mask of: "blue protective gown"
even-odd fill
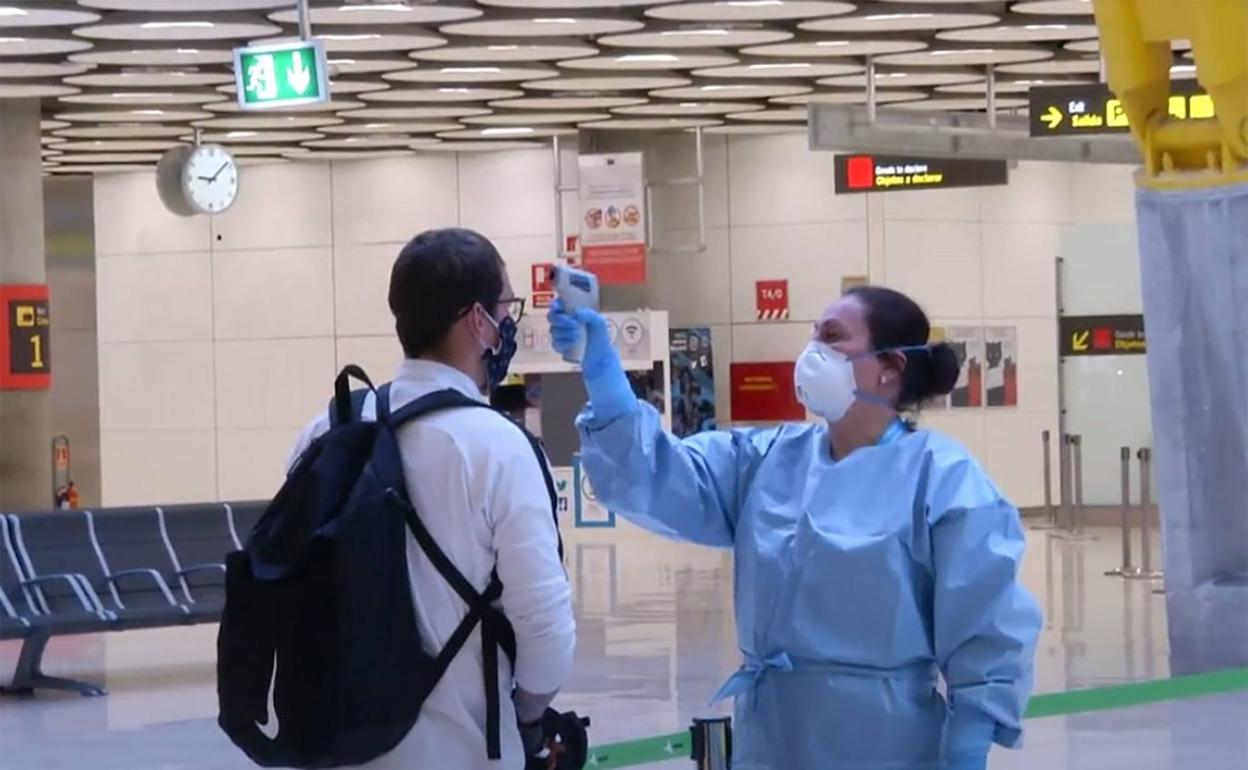
[[[1025,544],[1018,514],[963,448],[932,431],[899,432],[890,442],[856,451],[838,462],[831,458],[826,425],[790,424],[773,429],[702,433],[682,441],[663,431],[658,413],[644,402],[638,409],[602,425],[588,409],[577,422],[582,434],[582,463],[601,502],[627,519],[660,535],[735,550],[735,619],[745,664],[720,693],[736,697],[733,766],[736,770],[914,769],[942,767],[945,724],[951,709],[977,709],[996,722],[994,741],[1009,748],[1021,744],[1020,720],[1031,688],[1033,651],[1042,621],[1037,605],[1016,579]],[[943,674],[948,702],[937,685]]]

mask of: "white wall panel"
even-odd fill
[[[176,340],[210,340],[212,336],[212,286],[210,257],[207,251],[114,256],[96,261],[96,298],[98,330],[101,342]]]
[[[392,380],[403,358],[401,346],[396,337],[393,333],[383,336],[355,337],[339,337],[336,342],[337,362],[337,370],[349,364],[355,364],[363,368],[373,380],[375,384]]]
[[[547,244],[551,243],[555,229],[553,187],[553,163],[551,151],[540,149],[486,153],[466,153],[460,157],[458,169],[460,194],[460,225],[480,232],[492,239],[506,236],[547,235]]]
[[[266,339],[270,338],[332,336],[334,329],[332,250],[327,247],[258,251],[217,251],[213,258],[215,337],[219,339]]]
[[[729,137],[728,143],[730,216],[733,225],[782,224],[859,220],[865,217],[865,195],[834,195],[833,154],[808,151],[805,133]]]
[[[228,429],[219,431],[217,443],[217,457],[219,481],[218,497],[223,500],[241,500],[270,499],[278,490],[285,477],[287,459],[300,431],[288,429]]]
[[[925,308],[929,316],[963,317],[980,318],[983,312],[980,237],[979,224],[954,221],[928,222],[903,220],[887,222],[885,236],[886,267],[885,284],[909,295]]]
[[[101,431],[102,503],[108,506],[194,502],[217,499],[216,477],[215,432],[209,430]]]
[[[1079,224],[1135,223],[1135,203],[1134,166],[1086,163],[1068,165],[1072,206],[1072,222]]]
[[[983,255],[982,260],[984,315],[988,319],[1024,316],[1054,318],[1056,314],[1056,260],[1061,248],[1061,225],[1052,224],[985,223],[981,226]]]
[[[787,279],[790,297],[790,319],[811,322],[818,318],[826,307],[841,295],[841,278],[847,275],[864,275],[868,267],[866,225],[861,220],[800,225],[740,227],[732,229],[733,321],[740,323],[757,322],[756,281]]]
[[[889,223],[899,220],[932,222],[977,222],[980,218],[980,190],[976,188],[953,188],[942,190],[899,191],[879,194],[883,201],[885,218]]]
[[[160,201],[157,191],[154,171],[138,173],[97,175],[94,180],[95,255],[101,257],[123,254],[149,254],[207,250],[211,241],[208,217],[180,217],[169,212]]]
[[[1049,430],[1052,436],[1057,436],[1057,411],[1037,412],[1000,409],[990,410],[986,422],[986,451],[984,457],[986,470],[1010,502],[1019,507],[1041,506],[1043,502],[1043,449],[1041,431]],[[1056,474],[1054,480],[1054,496],[1058,495]]]
[[[1058,383],[1059,379],[1057,350],[1058,344],[1056,324],[1053,320],[1037,319],[1015,319],[1001,321],[1001,325],[1013,325],[1017,328],[1019,361],[1019,409],[1038,411],[1056,410],[1058,401]]]
[[[129,430],[213,429],[214,425],[213,368],[212,343],[208,341],[179,341],[175,342],[103,343],[99,346],[99,364],[100,422],[102,430]]]
[[[1070,168],[1066,164],[1042,162],[1021,162],[1009,171],[1009,185],[979,188],[981,219],[985,222],[1053,223],[1066,223],[1071,221],[1071,197],[1069,193]]]
[[[651,306],[668,310],[671,326],[699,326],[728,323],[731,298],[730,285],[734,276],[729,263],[729,232],[727,228],[715,228],[707,231],[707,250],[697,253],[654,253],[649,259],[647,296]],[[668,233],[669,236],[678,237],[686,233]]]
[[[287,163],[244,168],[240,178],[238,198],[232,207],[212,220],[214,239],[213,248],[218,251],[240,249],[254,250],[299,247],[326,246],[332,243],[332,189],[329,163]]]
[[[758,323],[733,326],[732,349],[734,362],[760,362],[795,361],[812,337],[812,325],[808,322],[789,323]]]
[[[216,344],[216,391],[218,428],[295,428],[303,426],[318,410],[324,408],[332,394],[335,371],[334,339],[326,338],[241,341],[221,341]]]
[[[397,242],[404,243],[428,228],[454,226],[459,222],[458,184],[455,155],[431,154],[411,157],[332,163],[334,241],[339,244],[369,244]]]
[[[388,305],[388,289],[392,267],[403,247],[403,242],[371,245],[339,245],[334,249],[335,307],[336,334],[347,336],[394,333],[394,319]]]

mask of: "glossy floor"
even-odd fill
[[[580,637],[577,669],[560,703],[595,717],[595,742],[612,742],[680,730],[692,717],[707,714],[706,699],[738,664],[730,607],[731,562],[726,553],[665,542],[625,526],[618,529],[568,533],[569,571],[575,587]],[[47,672],[106,681],[110,696],[93,699],[52,695],[0,702],[0,770],[114,768],[118,770],[223,770],[247,764],[215,728],[216,701],[213,679],[215,627],[207,626],[55,639],[48,649]],[[1164,602],[1149,582],[1127,582],[1101,574],[1116,565],[1119,549],[1116,532],[1096,529],[1093,539],[1071,543],[1032,532],[1023,576],[1046,612],[1046,626],[1037,657],[1037,692],[1051,692],[1168,676]],[[993,753],[992,768],[1094,768],[1212,770],[1248,768],[1248,692],[1094,714],[1029,721],[1025,750]],[[0,647],[5,677],[15,661],[17,647],[8,642]],[[671,762],[653,768],[692,767],[690,762]]]

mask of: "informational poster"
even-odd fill
[[[651,370],[628,370],[626,374],[635,395],[639,400],[643,400],[650,404],[661,413],[665,412],[665,390],[667,386],[666,367],[663,362],[655,362]]]
[[[581,230],[580,241],[582,267],[598,276],[601,283],[607,285],[641,284],[646,282],[646,257],[645,188],[643,172],[643,157],[641,153],[579,156]]]
[[[950,398],[950,405],[955,408],[975,408],[982,407],[984,402],[983,377],[984,363],[984,330],[980,327],[949,326],[946,331],[946,342],[951,345],[958,358],[960,366],[959,377]]]
[[[0,382],[0,390],[48,390],[51,386],[51,336],[48,287],[44,285],[0,285]]]
[[[758,280],[756,284],[756,300],[757,318],[761,321],[776,321],[789,320],[789,293],[787,280]]]
[[[680,438],[716,428],[714,371],[711,344],[711,329],[707,328],[670,329],[671,390],[672,394],[672,432]]]
[[[990,407],[1012,407],[1018,405],[1018,355],[1017,332],[1015,327],[987,327],[985,331],[985,371],[986,405]]]
[[[774,422],[806,419],[806,410],[797,400],[794,387],[794,361],[766,362],[733,363],[730,368],[731,390],[731,412],[733,421],[754,422]]]
[[[651,345],[648,312],[603,313],[608,326],[608,331],[612,342],[623,361],[631,363],[651,360]],[[541,314],[526,314],[520,321],[517,336],[517,350],[514,363],[531,371],[542,366],[559,365],[563,359],[552,349],[548,320]]]

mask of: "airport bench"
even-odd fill
[[[89,683],[49,676],[41,672],[42,657],[51,636],[162,627],[219,621],[224,599],[225,555],[242,547],[242,541],[263,512],[266,502],[241,502],[0,514],[0,639],[23,639],[12,684],[0,689],[5,694],[30,694],[36,689],[65,689],[85,695],[104,695],[103,688]]]

